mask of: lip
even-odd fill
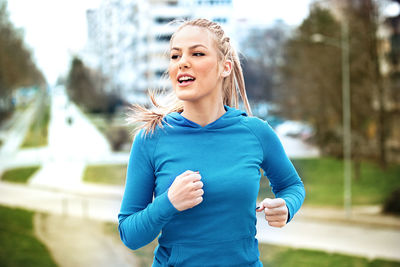
[[[178,82],[180,78],[184,76],[187,76],[192,78],[195,79],[195,77],[194,76],[189,74],[183,73],[184,74],[180,74],[177,76],[177,80]]]
[[[177,85],[180,87],[185,87],[190,85],[194,83],[194,82],[196,78],[192,75],[185,73],[183,73],[178,75],[176,81],[177,79]],[[186,81],[182,83],[179,82],[179,79],[184,76],[187,76],[193,78],[194,80],[190,81]]]

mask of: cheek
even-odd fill
[[[176,81],[175,80],[174,76],[175,78],[177,73],[177,68],[172,64],[170,64],[168,68],[169,77],[172,82]]]

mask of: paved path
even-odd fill
[[[45,186],[51,188],[72,188],[81,184],[81,178],[87,161],[91,160],[100,159],[111,154],[110,145],[103,135],[88,120],[81,112],[76,105],[68,101],[64,87],[59,86],[54,89],[52,93],[53,95],[51,105],[51,119],[49,123],[48,149],[49,157],[44,160],[42,167],[31,179],[29,183],[36,186]],[[71,123],[67,122],[71,118]]]
[[[354,214],[354,216],[364,216],[364,221],[350,224],[345,221],[330,221],[329,217],[324,218],[325,210],[317,209],[309,209],[305,207],[305,213],[299,213],[291,223],[281,229],[272,228],[268,226],[259,212],[257,226],[258,232],[257,237],[260,242],[288,246],[296,248],[307,248],[360,256],[372,259],[381,258],[400,261],[400,219],[389,217],[381,216],[381,221],[388,220],[391,224],[384,225],[382,221],[378,228],[376,221],[373,226],[374,220],[367,220],[368,216],[374,218],[380,214]],[[0,186],[0,204],[23,207],[43,212],[68,215],[107,222],[116,222],[123,190],[121,187],[103,187],[86,185],[86,189],[80,192],[59,192],[2,182]],[[314,219],[317,215],[321,218]]]
[[[35,232],[39,239],[48,246],[54,259],[60,267],[75,267],[79,266],[92,267],[108,267],[113,266],[117,267],[132,266],[137,266],[137,263],[132,253],[118,240],[111,237],[111,233],[106,233],[112,229],[107,229],[104,224],[98,221],[50,214],[37,213],[34,218]]]
[[[378,228],[367,225],[352,225],[334,222],[330,223],[326,221],[312,221],[305,219],[300,215],[282,229],[270,227],[263,218],[262,214],[258,214],[257,228],[258,232],[257,237],[260,242],[299,248],[322,250],[332,253],[338,253],[352,255],[369,258],[369,259],[382,258],[398,261],[400,261],[400,228],[396,229],[386,228]]]

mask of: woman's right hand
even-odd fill
[[[178,210],[181,211],[191,208],[199,204],[203,201],[202,197],[204,193],[203,189],[203,183],[199,180],[201,180],[201,176],[199,172],[195,172],[188,170],[176,177],[174,181],[170,187],[168,191],[168,197],[173,206]]]

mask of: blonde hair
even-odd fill
[[[247,97],[243,75],[243,73],[238,56],[230,41],[230,38],[225,35],[225,33],[220,25],[206,19],[196,19],[194,20],[186,21],[182,23],[171,37],[170,44],[172,42],[177,32],[187,26],[194,26],[207,29],[211,33],[215,41],[220,61],[229,60],[232,62],[232,70],[230,75],[224,78],[222,86],[223,92],[223,104],[232,107],[239,108],[239,94],[249,115],[252,115],[251,109]],[[153,133],[156,127],[158,126],[162,127],[162,121],[167,114],[174,112],[183,112],[183,102],[173,95],[169,95],[172,97],[166,106],[162,106],[157,103],[154,92],[149,92],[150,99],[154,107],[151,110],[137,104],[132,105],[131,112],[127,120],[132,123],[141,123],[135,130],[144,129],[145,134]]]

